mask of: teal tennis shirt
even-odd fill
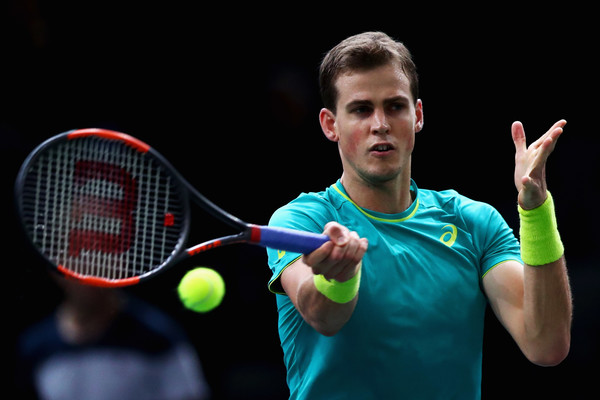
[[[491,269],[503,262],[510,260],[521,262],[519,244],[512,231],[497,211],[489,205],[471,200],[451,190],[441,192],[419,189],[413,181],[411,187],[415,200],[408,209],[399,214],[384,214],[361,208],[352,201],[339,181],[322,192],[303,194],[274,213],[269,225],[321,233],[327,221],[336,221],[369,240],[369,247],[363,259],[361,284],[356,308],[348,323],[333,337],[322,336],[305,322],[282,289],[279,280],[282,271],[301,255],[268,248],[268,261],[273,274],[268,287],[276,294],[279,317],[278,325],[291,399],[429,399],[479,399],[481,395],[481,376],[484,315],[487,301],[482,288],[482,278]]]

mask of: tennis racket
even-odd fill
[[[94,286],[117,287],[137,284],[187,258],[208,250],[231,244],[246,243],[299,253],[310,253],[329,240],[328,236],[294,230],[249,224],[226,212],[210,201],[186,181],[164,157],[144,142],[123,133],[101,129],[81,129],[66,132],[53,137],[38,146],[25,160],[16,179],[15,192],[18,217],[30,242],[49,263],[66,276]],[[236,234],[217,238],[186,248],[191,219],[190,210],[190,198],[206,212],[236,230]]]

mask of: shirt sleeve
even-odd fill
[[[326,223],[332,220],[327,203],[316,196],[310,194],[300,195],[299,198],[275,211],[269,222],[269,226],[287,228],[316,233],[322,233]],[[302,256],[303,254],[269,248],[267,248],[268,264],[273,274],[271,279],[268,284],[269,290],[274,293],[281,294],[285,294],[279,279],[281,274],[285,268]]]
[[[520,245],[512,230],[504,219],[496,209],[489,204],[478,202],[472,202],[465,207],[462,214],[466,221],[471,227],[475,244],[479,251],[480,259],[480,274],[481,278],[494,267],[503,262],[513,260],[523,264],[520,254]]]

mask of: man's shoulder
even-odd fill
[[[421,207],[426,208],[438,208],[453,214],[458,214],[470,220],[480,220],[483,218],[487,218],[492,214],[497,213],[496,209],[488,203],[474,199],[460,193],[453,189],[440,190],[420,189],[419,192]]]
[[[277,209],[273,214],[272,219],[276,219],[283,216],[287,217],[291,214],[305,214],[309,215],[314,214],[320,214],[328,211],[335,207],[333,203],[335,201],[332,197],[329,188],[325,190],[317,192],[303,192],[295,198]]]

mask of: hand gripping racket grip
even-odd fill
[[[284,228],[264,226],[259,226],[260,238],[257,243],[262,246],[276,249],[305,254],[310,253],[331,239],[327,235],[320,234]]]

